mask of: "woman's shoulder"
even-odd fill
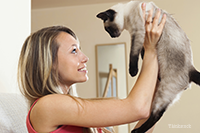
[[[45,112],[45,113],[49,112],[53,109],[56,109],[56,107],[58,108],[60,106],[66,106],[71,103],[72,102],[70,102],[72,98],[70,97],[72,96],[61,94],[51,94],[44,96],[38,100],[36,104],[34,106],[32,110],[34,110],[35,109],[40,111],[41,112]]]
[[[30,117],[31,123],[32,123],[34,127],[44,127],[53,128],[57,127],[60,123],[59,122],[59,117],[60,119],[61,115],[62,117],[65,110],[65,116],[66,116],[71,113],[69,113],[71,109],[70,108],[70,101],[71,97],[67,95],[61,94],[52,94],[45,96],[39,99],[35,104],[32,109],[30,113]],[[45,126],[44,124],[45,122]]]
[[[72,107],[77,106],[77,101],[80,102],[80,99],[72,97],[72,96],[64,94],[51,94],[44,96],[37,101],[33,107],[31,111],[31,116],[39,116],[39,118],[44,118],[46,120],[51,114],[51,119],[58,117],[64,113],[65,113],[66,116],[69,113],[74,112]]]

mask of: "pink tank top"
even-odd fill
[[[64,125],[55,130],[49,133],[83,133],[83,127],[72,126],[66,125]],[[37,133],[33,128],[30,122],[29,115],[30,117],[30,112],[35,104],[38,100],[36,100],[31,107],[28,113],[26,120],[27,129],[29,133]],[[102,133],[102,130],[100,129],[98,129],[98,133]]]

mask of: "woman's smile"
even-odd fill
[[[80,72],[88,73],[88,71],[86,67],[86,66],[82,67],[77,70]]]

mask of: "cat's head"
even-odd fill
[[[142,2],[136,1],[131,1],[127,3],[120,3],[113,6],[109,9],[103,12],[101,12],[96,16],[101,19],[102,19],[104,23],[104,27],[106,31],[110,34],[111,37],[119,37],[121,33],[124,29],[128,30],[132,30],[134,28],[134,24],[136,23],[140,23],[142,24],[142,13],[141,6]]]
[[[124,28],[124,19],[123,8],[123,4],[118,4],[109,9],[105,11],[98,14],[97,17],[103,20],[104,24],[104,27],[106,31],[110,34],[110,36],[114,38],[115,37],[119,37]]]

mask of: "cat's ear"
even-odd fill
[[[116,13],[114,10],[110,9],[104,12],[99,13],[96,17],[97,17],[103,20],[104,22],[109,19],[111,21],[113,21]]]
[[[107,13],[106,15],[106,12],[102,12],[100,13],[95,17],[102,19],[104,22],[108,19]]]

